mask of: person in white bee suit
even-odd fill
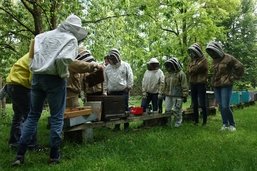
[[[125,102],[125,111],[129,111],[128,100],[129,102],[129,93],[131,89],[133,86],[133,74],[132,70],[130,66],[127,62],[121,60],[119,50],[115,48],[111,49],[107,57],[109,64],[105,67],[104,72],[104,81],[105,79],[104,88],[104,94],[113,95],[120,95],[124,96]],[[127,122],[128,123],[124,123],[124,131],[128,131],[129,127],[129,123]],[[120,124],[116,124],[114,130],[120,130]]]
[[[164,84],[164,74],[160,67],[159,61],[155,58],[151,58],[147,64],[147,69],[144,74],[144,76],[142,82],[142,100],[141,107],[143,107],[144,112],[145,112],[151,101],[153,112],[153,113],[157,113],[159,107],[159,113],[162,113],[162,106],[159,106],[158,101],[163,99],[163,94],[162,92]]]
[[[56,29],[42,33],[36,36],[34,40],[34,44],[32,43],[33,50],[32,55],[32,61],[30,65],[30,69],[32,72],[31,99],[31,108],[23,127],[15,160],[12,163],[13,166],[20,165],[24,163],[25,154],[27,150],[27,146],[29,141],[35,132],[37,127],[38,122],[42,112],[45,101],[47,99],[50,111],[50,122],[51,126],[50,131],[50,153],[48,162],[51,164],[59,163],[60,157],[59,149],[62,141],[62,133],[64,121],[64,114],[66,103],[66,89],[67,79],[69,76],[68,66],[73,62],[78,53],[78,44],[87,36],[87,31],[82,26],[81,19],[77,16],[73,14],[67,17],[65,21],[60,24]]]

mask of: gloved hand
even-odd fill
[[[126,92],[128,92],[132,89],[128,87],[127,87],[123,90]]]
[[[81,91],[80,93],[80,97],[83,103],[85,104],[86,100],[85,94],[84,91]]]
[[[147,97],[147,93],[145,91],[142,96],[142,99],[146,99]]]
[[[158,99],[161,100],[163,99],[163,95],[162,94],[158,94]]]
[[[183,102],[186,103],[187,101],[187,97],[182,97]]]

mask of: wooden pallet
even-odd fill
[[[86,142],[92,142],[94,134],[93,133],[93,129],[99,127],[108,127],[112,125],[119,124],[128,123],[126,122],[142,121],[146,122],[145,126],[153,126],[152,122],[157,121],[157,123],[166,123],[169,117],[171,116],[168,114],[155,114],[147,115],[149,114],[145,114],[143,115],[137,116],[133,115],[129,115],[128,117],[123,119],[119,118],[111,120],[106,121],[90,122],[71,127],[64,130],[64,139],[70,141],[74,140],[79,143]]]
[[[72,108],[67,108],[64,114],[64,119],[72,118],[74,117],[81,116],[90,115],[92,112],[92,108],[87,106],[88,107],[82,107],[74,108],[70,109]]]

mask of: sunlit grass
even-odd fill
[[[33,152],[29,151],[26,156],[26,164],[14,170],[84,170],[96,171],[101,170],[119,171],[129,170],[127,171],[150,170],[163,171],[172,170],[176,171],[183,170],[211,170],[215,171],[220,170],[256,170],[257,166],[257,157],[256,153],[257,141],[257,119],[256,115],[257,105],[234,110],[234,114],[237,127],[237,131],[233,133],[219,131],[221,124],[221,118],[219,113],[208,118],[207,127],[195,126],[189,121],[185,121],[182,127],[177,129],[166,126],[158,126],[150,128],[138,129],[140,122],[131,124],[131,130],[127,133],[122,131],[118,132],[113,132],[108,128],[99,128],[94,130],[95,136],[93,143],[83,144],[77,144],[65,142],[62,147],[62,160],[61,164],[54,166],[47,166],[48,151]],[[8,109],[8,116],[0,121],[0,138],[1,136],[0,147],[1,152],[0,157],[1,164],[0,170],[13,170],[9,165],[15,156],[15,151],[8,148],[7,142],[10,128],[11,110]],[[48,114],[44,113],[40,121],[39,134],[39,143],[43,145],[47,145],[49,138],[49,130],[46,129],[47,118]]]

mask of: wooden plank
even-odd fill
[[[75,126],[68,129],[64,130],[65,132],[69,132],[81,130],[88,128],[92,128],[101,127],[105,126],[105,122],[101,121],[99,122],[86,123],[79,125]]]
[[[134,115],[130,115],[128,118],[128,120],[148,120],[161,118],[170,117],[170,114],[149,114],[151,115],[147,114],[143,114],[143,115],[136,116]]]
[[[76,116],[81,116],[90,115],[92,113],[92,109],[90,108],[76,108],[72,109],[66,109],[65,114],[64,112],[64,117],[65,119],[69,118],[78,117]]]
[[[93,140],[93,128],[100,127],[102,127],[115,124],[121,124],[123,123],[137,121],[142,120],[149,121],[147,122],[158,120],[162,121],[162,119],[165,119],[165,124],[170,116],[170,114],[156,114],[148,115],[144,114],[146,115],[137,116],[131,115],[125,119],[113,120],[108,121],[104,121],[85,123],[80,125],[74,126],[70,128],[64,130],[65,135],[66,137],[65,139],[69,138],[67,139],[71,140],[74,139],[74,135],[77,135],[76,140],[77,142],[78,140],[81,142],[89,142]]]

